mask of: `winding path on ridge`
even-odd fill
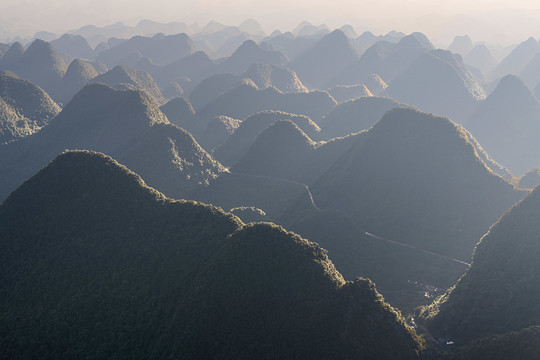
[[[431,251],[420,248],[415,246],[381,237],[371,233],[364,231],[364,234],[369,237],[369,238],[387,242],[394,245],[408,248],[422,252],[429,255],[434,256],[454,262],[470,267],[470,263],[454,258],[448,256],[435,253]],[[233,175],[242,176],[265,179],[270,180],[284,182],[296,185],[301,186],[305,189],[312,205],[315,210],[320,211],[322,210],[316,205],[314,198],[308,185],[303,183],[287,179],[279,178],[268,176],[242,173],[232,172],[227,169],[227,173]]]

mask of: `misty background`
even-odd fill
[[[393,29],[405,32],[420,31],[427,34],[437,45],[448,46],[455,35],[468,34],[475,41],[481,40],[502,45],[510,45],[540,33],[540,2],[525,0],[509,2],[500,0],[494,1],[479,0],[471,1],[436,1],[420,0],[403,2],[395,0],[367,1],[339,0],[332,1],[314,0],[299,0],[295,1],[277,0],[272,1],[224,0],[157,0],[153,1],[135,0],[1,0],[2,10],[0,14],[0,41],[9,42],[17,36],[31,38],[37,31],[48,31],[58,35],[88,24],[103,26],[114,24],[120,21],[126,25],[136,25],[141,19],[149,19],[160,22],[178,21],[203,26],[212,19],[227,25],[236,24],[248,18],[256,19],[268,33],[276,29],[284,31],[292,30],[300,21],[306,20],[316,24],[325,24],[331,28],[348,23],[359,32],[369,30],[375,33],[385,33]]]

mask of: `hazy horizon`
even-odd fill
[[[3,0],[3,10],[0,16],[0,40],[5,41],[16,37],[29,38],[39,31],[48,31],[59,35],[86,25],[106,26],[120,21],[127,25],[135,25],[139,20],[148,19],[159,22],[170,22],[177,21],[204,26],[208,21],[213,20],[229,25],[237,25],[247,18],[254,18],[268,34],[277,29],[284,31],[291,30],[302,21],[306,20],[316,25],[325,24],[331,28],[336,28],[346,24],[352,25],[359,33],[369,30],[379,34],[394,30],[406,32],[421,31],[442,45],[448,45],[454,36],[468,34],[475,41],[484,41],[505,45],[520,42],[531,36],[538,38],[540,34],[540,3],[526,0],[514,1],[510,7],[503,1],[463,1],[445,2],[421,0],[402,2],[394,0],[382,0],[374,4],[347,0],[327,2],[320,0],[309,1],[305,0],[293,1],[276,0],[270,3],[255,3],[245,0],[206,0],[188,1],[158,0],[151,2],[139,0],[94,0],[47,0]]]

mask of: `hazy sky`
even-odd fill
[[[58,33],[88,24],[105,25],[119,21],[133,25],[139,20],[146,18],[158,21],[179,21],[203,24],[212,19],[228,24],[237,24],[247,18],[256,18],[268,32],[277,28],[289,30],[302,20],[306,19],[316,24],[325,23],[331,27],[349,23],[361,31],[367,28],[383,31],[393,29],[407,32],[416,30],[432,32],[435,37],[445,38],[439,33],[466,31],[504,39],[519,39],[525,36],[540,37],[540,13],[540,0],[454,0],[450,1],[426,0],[371,0],[367,1],[343,0],[274,0],[267,1],[245,0],[62,0],[0,0],[0,31],[28,35],[42,29]]]

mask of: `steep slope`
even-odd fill
[[[242,77],[250,78],[257,85],[259,89],[267,88],[272,86],[284,93],[308,92],[307,88],[302,83],[295,72],[289,69],[278,67],[273,65],[256,63],[250,66],[248,70],[244,73]]]
[[[328,84],[328,86],[337,85],[352,85],[360,83],[364,83],[367,78],[373,74],[377,74],[382,78],[384,82],[389,83],[402,72],[423,53],[428,52],[434,49],[433,45],[425,35],[421,33],[412,33],[412,34],[402,37],[397,44],[386,41],[380,41],[369,47],[361,57],[348,66],[335,76]]]
[[[326,90],[338,103],[341,103],[363,97],[369,97],[374,95],[370,91],[365,85],[361,84],[355,85],[337,85]]]
[[[274,88],[269,88],[260,90],[250,81],[234,88],[225,92],[199,112],[200,117],[207,122],[215,116],[223,115],[235,118],[243,119],[257,112],[269,110],[276,110],[305,115],[311,118],[316,122],[329,112],[337,103],[328,93],[319,91],[313,91],[306,93],[299,93],[285,94]]]
[[[460,58],[447,51],[436,50],[423,54],[415,61],[400,75],[394,79],[383,94],[417,107],[421,110],[450,117],[454,121],[461,123],[467,119],[475,108],[477,101],[485,99],[485,92],[477,79],[466,68]]]
[[[344,281],[322,249],[292,233],[270,224],[243,225],[237,218],[212,207],[185,201],[172,201],[146,186],[139,177],[111,159],[100,154],[85,152],[71,152],[62,155],[17,190],[0,207],[1,258],[0,317],[3,325],[0,331],[4,353],[8,358],[28,353],[34,356],[107,356],[134,358],[157,358],[181,356],[187,358],[276,358],[291,359],[305,356],[312,358],[414,359],[418,356],[419,340],[397,312],[385,303],[369,280]]]
[[[270,126],[257,136],[247,152],[229,169],[234,173],[245,173],[280,178],[288,178],[294,175],[300,169],[299,167],[313,151],[315,147],[315,143],[295,124],[290,120],[279,120]],[[295,158],[292,162],[290,158]]]
[[[171,123],[186,130],[197,138],[201,135],[204,129],[190,102],[181,97],[177,97],[167,102],[167,103],[160,107],[160,109],[167,117]]]
[[[211,120],[204,132],[201,136],[200,141],[201,144],[205,149],[212,150],[224,144],[225,142],[234,132],[241,124],[241,120],[235,119],[229,117],[223,116],[218,116]]]
[[[458,281],[454,288],[423,311],[422,315],[432,331],[443,336],[454,339],[461,344],[475,338],[512,331],[518,331],[527,327],[540,323],[539,295],[538,290],[540,282],[538,263],[539,244],[538,237],[540,230],[538,219],[540,215],[540,192],[538,187],[522,201],[512,208],[492,226],[488,233],[483,237],[476,247],[472,265],[465,275]]]
[[[280,67],[284,66],[288,61],[287,57],[282,53],[278,51],[272,51],[263,49],[252,40],[247,40],[229,57],[219,64],[216,71],[219,73],[231,73],[237,75],[241,74],[247,70],[252,64],[257,63],[272,65]]]
[[[466,55],[473,49],[473,45],[471,39],[468,35],[464,35],[462,36],[455,36],[454,40],[453,41],[449,47],[450,48],[447,49],[453,53],[461,54],[459,55],[464,56]]]
[[[540,73],[539,69],[540,65],[540,53],[537,53],[523,69],[519,74],[519,76],[525,83],[529,88],[533,89],[540,81]]]
[[[106,84],[114,88],[121,89],[136,89],[146,91],[159,105],[165,101],[157,85],[148,73],[132,69],[122,65],[118,65],[107,72],[92,79],[92,82],[97,82]]]
[[[99,74],[90,63],[81,59],[76,59],[72,61],[54,93],[56,99],[63,104],[67,104],[77,92],[85,86],[91,79],[96,78]]]
[[[128,40],[100,53],[97,58],[100,61],[111,67],[119,64],[121,60],[135,53],[140,53],[141,55],[150,59],[156,64],[161,66],[166,65],[174,61],[185,57],[195,52],[196,48],[188,35],[183,33],[175,35],[163,36],[156,35],[152,37],[135,36]]]
[[[464,62],[468,65],[472,66],[482,71],[483,74],[486,75],[490,73],[497,65],[497,61],[486,46],[481,44],[474,47],[469,53],[464,56]]]
[[[441,254],[465,260],[469,259],[476,241],[502,213],[524,195],[489,169],[480,157],[466,130],[446,119],[408,109],[397,108],[390,111],[363,136],[359,138],[354,147],[310,188],[320,209],[336,209],[346,213],[366,231],[382,237],[408,244]]]
[[[519,180],[518,186],[521,188],[527,189],[531,189],[535,187],[540,184],[540,167],[539,167],[532,169],[525,173]]]
[[[36,39],[21,56],[21,51],[22,45],[12,45],[13,51],[10,50],[3,59],[1,69],[10,70],[22,78],[36,84],[49,93],[53,93],[67,69],[67,65],[57,51],[48,43],[42,40]]]
[[[207,186],[221,174],[225,172],[225,168],[200,147],[190,133],[173,125],[157,124],[152,126],[146,135],[135,145],[117,157],[119,161],[143,176],[146,183],[162,192],[169,197],[178,199],[186,197],[198,187]]]
[[[0,177],[0,198],[3,199],[20,184],[66,149],[86,149],[97,150],[115,156],[121,154],[136,144],[148,131],[151,126],[157,123],[168,123],[167,119],[153,103],[149,97],[140,91],[117,91],[105,85],[99,84],[91,84],[82,89],[51,123],[36,134],[3,147],[3,155],[0,159],[0,171],[7,176]]]
[[[540,134],[540,103],[522,81],[517,76],[509,75],[502,78],[494,92],[483,101],[465,124],[467,128],[493,158],[518,176],[539,164],[540,160],[539,154],[540,146],[537,139]]]
[[[366,97],[346,102],[337,106],[323,118],[320,122],[323,134],[327,139],[344,136],[364,130],[368,129],[379,120],[389,110],[396,107],[406,107],[407,105],[385,97]]]
[[[341,30],[334,30],[333,32],[323,37],[319,42],[299,56],[290,64],[291,68],[296,71],[302,81],[310,88],[321,89],[326,88],[327,83],[335,76],[357,59],[357,55],[351,42]]]
[[[491,78],[495,79],[509,74],[518,75],[540,50],[540,44],[533,38],[531,37],[520,44],[509,54],[503,59],[501,61],[493,71],[491,75]]]
[[[265,129],[279,120],[290,120],[295,123],[298,127],[312,139],[318,140],[320,129],[311,119],[305,116],[277,111],[264,111],[253,115],[244,120],[236,130],[227,140],[224,144],[215,150],[215,157],[224,164],[228,166],[235,164],[247,151],[257,136]]]
[[[189,97],[189,101],[197,111],[203,108],[219,97],[222,94],[238,85],[241,79],[237,76],[228,73],[226,74],[218,74],[210,76],[202,80],[199,84],[195,86]]]
[[[59,38],[50,42],[52,46],[62,53],[66,54],[73,58],[81,58],[90,60],[94,59],[96,54],[85,38],[79,35],[68,34],[64,34]]]
[[[177,81],[185,78],[189,79],[196,84],[205,78],[214,73],[216,65],[214,61],[203,51],[198,51],[190,55],[179,59],[150,73],[162,87],[172,81]]]
[[[27,81],[21,79],[11,72],[0,71],[0,144],[13,140],[19,139],[36,132],[51,121],[60,111],[58,105],[39,87]]]

